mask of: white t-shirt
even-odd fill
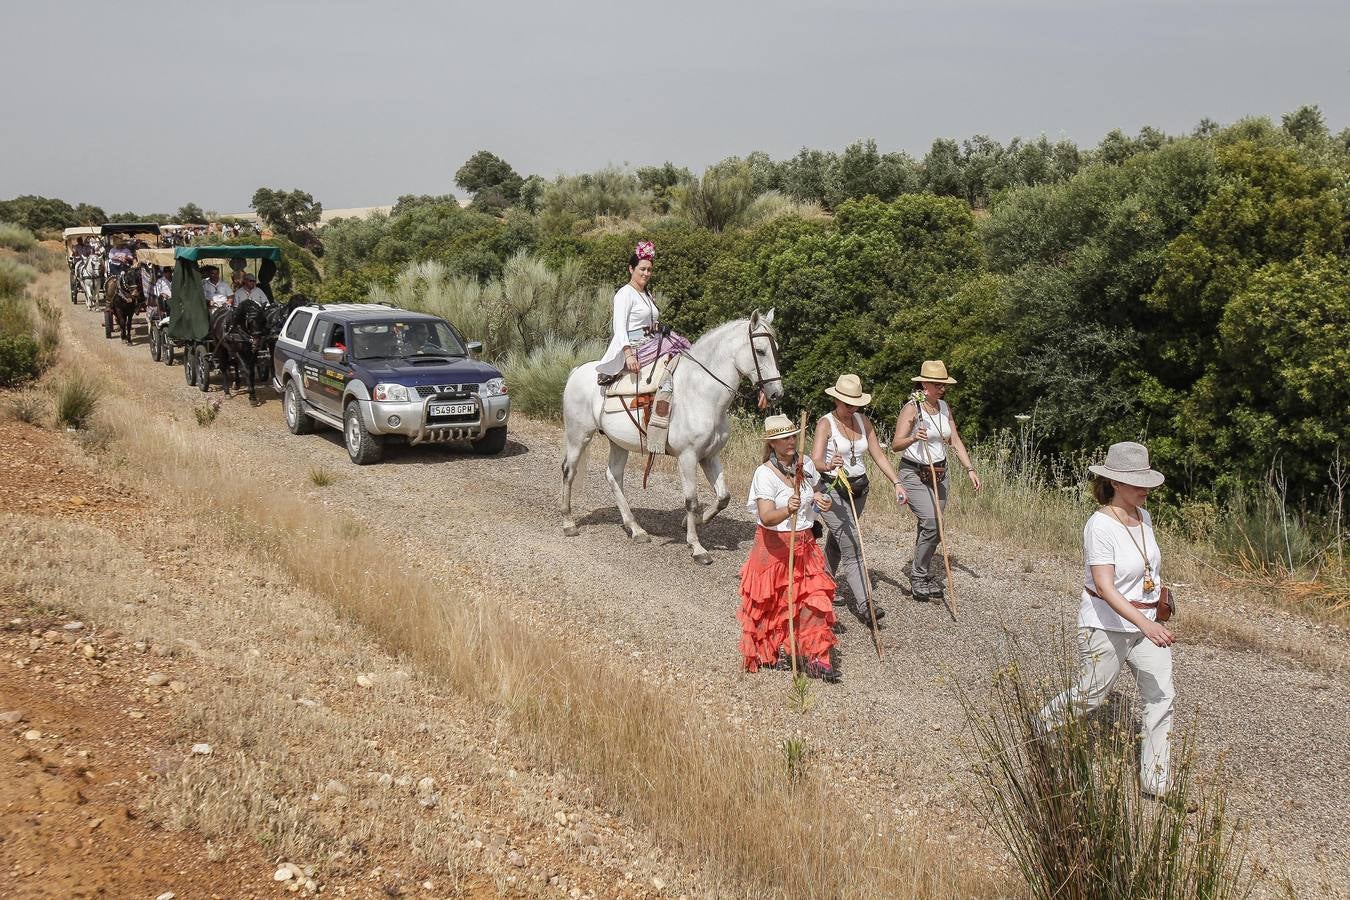
[[[202,286],[205,299],[212,308],[217,308],[228,305],[231,296],[227,285],[218,280],[213,282],[208,279],[203,279]]]
[[[233,305],[237,307],[246,301],[250,301],[262,307],[268,306],[270,302],[267,297],[266,293],[260,288],[255,286],[252,290],[245,287],[240,287],[233,295]]]
[[[762,499],[772,499],[776,508],[786,508],[792,493],[791,485],[784,480],[770,462],[765,462],[755,469],[748,496],[747,508],[761,525],[776,531],[787,532],[793,530],[793,517],[789,516],[775,526],[765,526],[759,517],[757,500]],[[815,520],[814,497],[814,485],[818,478],[817,471],[810,457],[804,454],[803,476],[800,488],[801,505],[796,516],[795,530],[809,529]]]
[[[1135,626],[1122,618],[1105,601],[1089,594],[1086,588],[1097,589],[1090,568],[1094,565],[1115,565],[1115,587],[1126,599],[1141,602],[1157,601],[1162,583],[1160,572],[1161,557],[1148,511],[1139,509],[1142,525],[1128,528],[1110,513],[1099,510],[1090,517],[1084,528],[1084,583],[1078,620],[1079,627],[1089,627],[1122,632],[1139,632]],[[1148,554],[1154,589],[1147,597],[1144,592],[1145,566],[1140,550],[1141,545]],[[1155,607],[1139,610],[1147,619],[1156,619]]]
[[[939,400],[939,412],[935,415],[929,413],[921,404],[916,404],[918,408],[911,437],[916,431],[919,425],[923,425],[927,431],[927,455],[925,455],[925,442],[916,441],[901,451],[902,457],[920,465],[943,462],[946,457],[946,442],[950,440],[952,431],[949,407],[944,400]]]

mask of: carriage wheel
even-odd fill
[[[112,339],[113,325],[111,306],[105,307],[104,314],[105,339]]]
[[[197,385],[203,394],[209,391],[209,381],[211,369],[211,362],[205,346],[199,344],[196,349],[196,359]]]
[[[171,366],[175,363],[176,348],[171,338],[164,337],[163,360],[167,366]]]
[[[194,357],[193,347],[189,344],[184,346],[184,356],[183,365],[186,383],[189,386],[196,386],[196,367]]]

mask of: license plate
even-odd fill
[[[476,405],[472,403],[439,403],[441,404],[430,404],[429,414],[434,417],[440,417],[459,416],[473,414],[476,410]]]

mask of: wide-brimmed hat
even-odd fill
[[[768,417],[764,424],[764,440],[769,441],[796,435],[800,429],[787,415],[777,414]]]
[[[1103,464],[1089,466],[1089,472],[1120,483],[1143,488],[1155,488],[1163,484],[1165,478],[1163,474],[1151,468],[1148,451],[1144,445],[1134,442],[1120,442],[1110,446]]]
[[[867,405],[871,402],[872,396],[862,391],[861,380],[856,374],[848,373],[840,375],[834,386],[825,390],[825,394],[849,405],[861,407]]]
[[[914,382],[929,382],[947,384],[956,384],[958,381],[949,377],[945,363],[941,360],[927,360],[922,363],[919,376],[910,379]]]

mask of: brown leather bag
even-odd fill
[[[1175,612],[1175,605],[1172,593],[1169,587],[1164,584],[1160,589],[1159,599],[1157,603],[1156,621],[1160,623],[1164,623],[1170,620],[1173,616]]]

